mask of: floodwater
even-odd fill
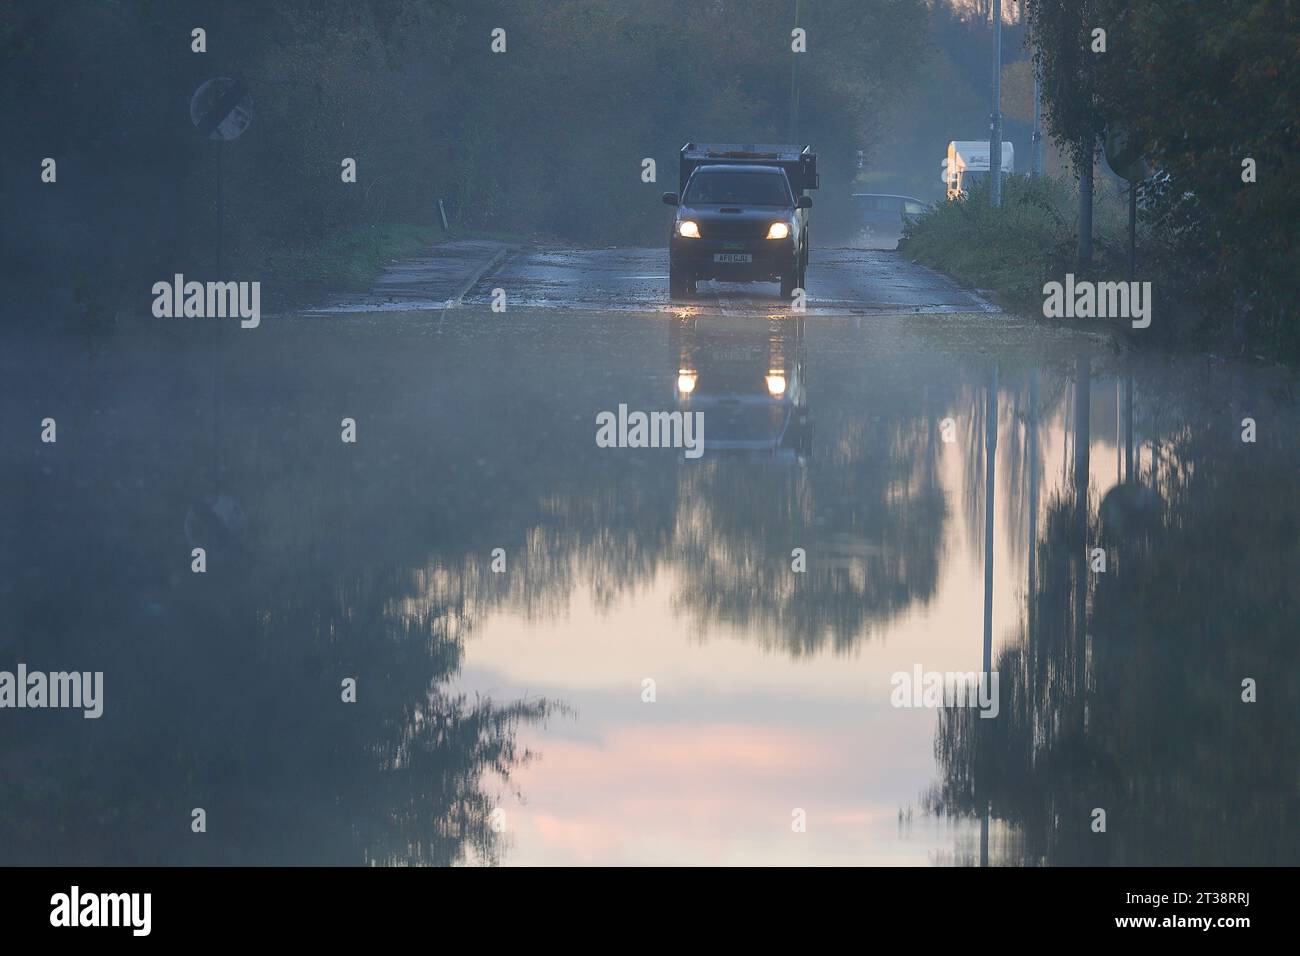
[[[41,708],[0,709],[0,863],[135,864],[1300,864],[1300,612],[1300,424],[1292,376],[1254,366],[1117,353],[1102,338],[986,314],[831,317],[480,310],[265,320],[257,331],[186,319],[97,340],[10,343],[1,354],[0,670],[103,672],[103,716]],[[597,414],[628,410],[704,412],[704,450],[597,447]],[[966,706],[899,706],[898,688],[916,675],[997,672],[997,716]]]

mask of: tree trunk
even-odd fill
[[[1090,265],[1092,258],[1093,201],[1093,162],[1096,143],[1090,138],[1085,145],[1085,160],[1078,170],[1079,188],[1078,259],[1080,267]]]

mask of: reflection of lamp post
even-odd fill
[[[1079,356],[1076,363],[1074,426],[1074,488],[1075,506],[1073,540],[1073,564],[1075,569],[1074,596],[1073,692],[1076,696],[1077,728],[1082,733],[1085,713],[1084,698],[1086,687],[1086,646],[1087,642],[1086,619],[1089,582],[1087,556],[1089,521],[1088,501],[1090,470],[1090,381],[1091,371],[1090,360],[1086,353]]]
[[[984,546],[984,603],[982,677],[985,688],[991,688],[991,676],[993,583],[993,557],[996,455],[998,420],[998,370],[995,364],[986,391],[985,426],[985,485]],[[988,851],[991,805],[986,797],[981,823],[980,842],[980,866],[988,866]]]
[[[985,440],[986,474],[984,534],[985,538],[984,571],[984,621],[983,644],[983,670],[986,676],[991,670],[993,583],[993,539],[995,494],[994,494],[998,415],[998,372],[996,364],[992,372],[991,381],[986,390],[986,419]]]
[[[1124,389],[1125,422],[1124,469],[1125,481],[1133,482],[1133,451],[1134,447],[1133,432],[1133,389],[1134,385],[1133,376],[1130,370],[1125,376]]]
[[[1029,410],[1027,423],[1028,437],[1029,486],[1028,521],[1029,531],[1027,621],[1027,635],[1031,643],[1035,635],[1035,597],[1037,573],[1036,560],[1036,549],[1038,506],[1038,482],[1037,478],[1039,377],[1036,369],[1031,376],[1029,391]]]

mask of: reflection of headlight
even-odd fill
[[[771,224],[766,238],[778,240],[788,238],[790,231],[789,227],[786,223],[777,221]]]
[[[784,374],[768,374],[765,380],[769,394],[773,397],[777,397],[784,394],[786,387],[786,380]]]
[[[685,394],[689,394],[693,392],[695,388],[697,375],[694,371],[680,370],[677,382],[677,388],[680,393]]]
[[[679,236],[686,238],[699,238],[700,236],[698,225],[696,222],[689,220],[682,220],[677,225],[677,231]]]

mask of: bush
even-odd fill
[[[1128,251],[1126,200],[1100,178],[1094,198],[1094,258],[1090,267],[1077,266],[1078,192],[1074,185],[1062,179],[1009,176],[1004,181],[1002,206],[991,207],[986,184],[976,184],[962,201],[941,202],[907,228],[899,249],[910,259],[952,275],[962,283],[986,291],[1007,307],[1040,314],[1043,299],[1042,284],[1072,271],[1078,278],[1127,279]],[[1146,251],[1145,233],[1139,230],[1139,262]],[[1149,261],[1138,278],[1152,278]]]

